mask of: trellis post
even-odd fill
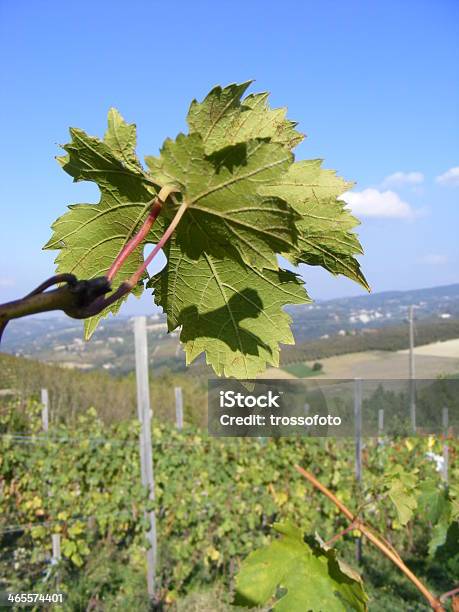
[[[42,414],[41,412],[42,420],[42,428],[44,432],[48,432],[49,424],[49,396],[47,388],[41,388],[41,394]]]
[[[178,430],[183,430],[183,402],[182,387],[175,387],[175,396],[176,418],[176,425]]]
[[[444,439],[443,448],[443,458],[442,473],[442,477],[446,485],[448,484],[448,472],[449,452],[448,439],[449,417],[448,408],[443,406],[442,415],[442,423]]]
[[[146,317],[142,316],[135,318],[134,324],[137,397],[138,417],[141,424],[140,442],[139,440],[142,484],[148,488],[150,501],[154,501],[154,478],[151,429],[151,422],[152,412],[150,406],[147,335],[146,322]],[[147,587],[150,598],[154,598],[157,554],[156,519],[154,509],[145,513],[149,524],[147,536],[150,546],[147,551]]]
[[[358,488],[361,488],[362,474],[362,380],[356,378],[354,381],[354,412],[355,434],[355,476]],[[360,536],[356,542],[356,560],[359,565],[362,560],[362,540]]]

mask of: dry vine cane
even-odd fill
[[[422,582],[413,574],[390,544],[387,542],[357,516],[352,513],[331,491],[320,482],[309,472],[300,466],[295,464],[295,469],[313,485],[317,489],[333,502],[340,511],[351,523],[349,527],[339,534],[331,539],[327,544],[331,545],[339,538],[354,529],[359,531],[389,559],[396,565],[421,593],[428,602],[432,609],[438,612],[446,612],[443,604],[447,598],[453,597],[453,610],[456,610],[456,599],[454,596],[459,593],[459,587],[452,590],[444,594],[438,598],[434,596]]]
[[[20,299],[5,303],[0,305],[0,342],[7,323],[11,320],[38,313],[61,310],[70,317],[77,319],[84,319],[99,314],[106,308],[129,293],[139,282],[148,266],[170,237],[184,213],[186,209],[186,203],[180,205],[175,216],[157,245],[139,268],[128,280],[123,282],[116,290],[106,297],[112,290],[112,280],[129,256],[145,239],[158,216],[165,201],[177,190],[173,187],[166,185],[150,203],[150,211],[145,221],[138,232],[120,251],[111,267],[105,276],[87,280],[78,280],[73,274],[67,273],[55,275],[46,280],[30,293]],[[50,291],[46,291],[53,285],[64,285]]]

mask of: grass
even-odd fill
[[[283,370],[299,378],[304,378],[321,375],[324,372],[321,370],[314,370],[304,362],[295,363],[283,366]]]

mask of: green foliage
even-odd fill
[[[422,484],[420,499],[420,508],[426,515],[433,528],[432,535],[428,548],[429,556],[434,559],[442,562],[454,571],[459,570],[459,507],[457,503],[459,490],[456,482],[449,488],[443,487],[439,489],[436,482],[431,480]]]
[[[205,153],[209,155],[227,146],[231,146],[258,138],[282,144],[288,149],[292,149],[303,140],[304,136],[295,129],[296,123],[286,119],[286,109],[270,109],[267,102],[269,93],[252,94],[244,98],[241,104],[241,98],[250,85],[252,81],[248,81],[239,85],[235,84],[222,88],[218,86],[211,90],[202,103],[192,100],[187,119],[190,133],[197,133],[201,135],[205,148]]]
[[[60,272],[73,272],[85,278],[106,274],[112,262],[145,220],[153,197],[164,187],[172,186],[179,191],[167,200],[154,227],[145,242],[156,242],[180,209],[185,211],[166,249],[167,265],[146,285],[154,290],[155,301],[167,314],[169,331],[182,327],[180,339],[184,343],[188,364],[204,351],[207,361],[218,375],[252,377],[265,369],[267,364],[279,365],[279,343],[294,343],[289,327],[290,319],[282,310],[283,305],[309,302],[309,298],[296,275],[279,268],[277,255],[283,255],[294,264],[320,265],[334,274],[342,274],[369,288],[354,256],[363,252],[353,230],[358,222],[349,214],[339,196],[353,185],[337,177],[333,171],[322,169],[320,160],[295,162],[292,150],[302,139],[293,122],[287,119],[285,109],[269,109],[266,92],[241,98],[251,82],[213,89],[202,103],[192,102],[188,115],[189,133],[165,141],[159,156],[145,158],[149,170],[144,170],[135,154],[136,126],[125,123],[117,111],[110,110],[107,132],[103,141],[71,128],[72,141],[63,147],[68,155],[58,159],[62,166],[75,179],[96,182],[101,192],[99,205],[85,204],[75,205],[53,225],[54,235],[44,248],[62,249],[56,260]],[[126,279],[142,264],[143,243],[130,256],[114,282]],[[119,310],[119,302],[86,322],[86,338],[90,337],[101,317]],[[138,295],[143,291],[145,276],[136,288]]]
[[[139,224],[148,214],[149,204],[156,192],[155,186],[142,169],[135,155],[136,135],[135,125],[127,125],[115,109],[110,109],[108,117],[108,128],[103,141],[88,135],[82,130],[70,128],[71,142],[63,147],[67,154],[57,158],[61,166],[76,181],[88,181],[96,183],[102,195],[98,204],[74,204],[69,207],[70,211],[56,220],[52,226],[53,235],[43,248],[61,250],[56,259],[58,272],[72,273],[81,278],[91,278],[104,275],[122,248],[133,235]],[[138,247],[127,260],[123,272],[113,279],[115,283],[135,272],[143,260],[143,248]],[[102,316],[119,311],[122,299],[108,308],[106,312],[85,321],[85,333],[87,339],[91,336]],[[146,242],[157,242],[161,222],[152,232]],[[140,285],[133,291],[139,296],[143,290]]]
[[[222,583],[217,582],[209,588],[192,591],[189,595],[174,602],[175,606],[172,606],[173,612],[236,612],[236,609],[231,604],[231,595]]]
[[[189,255],[195,260],[205,254],[223,259],[230,258],[258,268],[278,269],[276,252],[295,248],[294,212],[280,198],[260,196],[260,185],[269,184],[284,173],[291,162],[291,154],[280,144],[254,140],[225,149],[209,157],[205,155],[202,139],[199,134],[184,135],[180,134],[175,141],[166,140],[159,158],[147,157],[146,161],[151,173],[160,184],[171,183],[180,189],[181,194],[187,205],[187,213],[177,230],[175,243],[182,253]]]
[[[353,479],[353,441],[285,438],[260,444],[256,439],[213,439],[191,425],[180,434],[172,424],[153,422],[157,522],[159,547],[158,590],[163,600],[172,602],[219,579],[230,580],[240,561],[256,549],[268,546],[272,538],[271,523],[291,521],[304,533],[318,532],[325,541],[349,525],[325,497],[312,489],[291,467],[297,461],[309,469],[350,508],[362,507],[361,516],[390,540],[403,558],[425,559],[426,567],[441,576],[444,592],[453,582],[458,570],[457,533],[457,442],[450,440],[451,486],[446,494],[432,461],[424,459],[426,451],[440,452],[440,442],[433,439],[398,440],[380,447],[370,441],[364,451],[364,489],[360,494]],[[0,535],[0,583],[2,590],[39,588],[48,566],[43,557],[51,551],[51,533],[59,532],[66,546],[61,571],[62,586],[70,592],[79,587],[87,606],[92,591],[121,605],[122,597],[134,597],[135,585],[144,584],[145,523],[142,513],[150,505],[141,484],[136,420],[104,425],[93,411],[80,415],[72,425],[53,425],[46,438],[40,431],[40,407],[32,404],[20,418],[14,406],[0,413],[0,533],[11,525],[34,526]],[[419,490],[417,512],[406,528],[400,530],[397,510],[381,485],[383,474],[400,462],[408,473],[418,469],[419,481],[426,486]],[[353,563],[354,541],[351,533],[336,544],[339,557]],[[382,582],[388,592],[399,570],[385,566]],[[397,581],[391,597],[403,601]],[[129,566],[129,576],[115,569],[116,564]],[[446,500],[433,506],[435,491]],[[17,438],[10,434],[19,432],[34,438]],[[111,559],[103,561],[99,555],[105,550]],[[375,592],[378,602],[383,593],[379,585]],[[410,591],[410,605],[418,600]]]
[[[304,363],[293,363],[283,367],[283,370],[289,373],[298,378],[304,378],[317,375],[317,371],[314,371],[311,367]]]
[[[384,479],[384,483],[388,490],[387,493],[394,505],[397,511],[399,524],[405,526],[412,517],[417,506],[416,491],[418,483],[417,474],[412,472],[405,471],[401,465],[395,465],[390,471],[386,472]]]
[[[84,572],[67,563],[59,570],[59,580],[60,584],[64,583],[65,600],[63,608],[65,612],[72,612],[76,610],[85,610],[89,607],[98,610],[104,610],[133,609],[147,612],[150,608],[147,594],[145,589],[144,564],[140,550],[120,548],[109,542],[104,542],[102,546],[94,547],[86,560]]]
[[[345,208],[345,204],[337,198],[345,191],[351,188],[353,184],[336,177],[334,171],[321,169],[321,159],[296,162],[290,166],[287,172],[283,174],[280,181],[274,182],[261,190],[263,194],[280,197],[287,201],[300,216],[296,221],[298,236],[297,248],[292,252],[287,253],[286,257],[296,265],[303,263],[311,265],[319,265],[336,275],[341,274],[361,284],[364,288],[370,289],[355,258],[355,253],[362,254],[362,249],[358,240],[351,230],[359,223]]]
[[[276,594],[279,588],[286,591],[277,600],[272,608],[279,612],[319,612],[325,609],[344,612],[349,609],[361,611],[367,610],[367,599],[360,576],[345,564],[337,559],[335,551],[318,542],[312,546],[303,540],[303,532],[289,523],[274,524],[275,529],[283,536],[279,539],[274,540],[266,547],[250,554],[244,562],[236,582],[236,604],[252,607],[268,603]]]
[[[154,280],[156,302],[170,311],[168,322],[170,329],[182,325],[181,339],[185,344],[186,355],[188,364],[205,350],[208,364],[212,365],[218,375],[254,378],[260,370],[260,363],[279,364],[279,343],[290,344],[294,342],[290,327],[290,317],[279,306],[289,303],[301,303],[307,300],[307,295],[298,277],[291,272],[283,270],[259,270],[231,259],[219,260],[205,254],[196,262],[185,256],[171,244],[167,250],[169,265]],[[199,304],[212,304],[214,309],[202,311]]]

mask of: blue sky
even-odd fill
[[[94,136],[104,134],[107,109],[113,105],[138,126],[138,154],[156,154],[164,139],[185,129],[185,117],[191,98],[202,99],[213,85],[257,79],[251,91],[270,91],[272,106],[288,106],[290,116],[308,136],[296,151],[298,159],[322,157],[326,166],[357,182],[348,202],[363,222],[358,231],[365,249],[362,265],[373,291],[415,288],[459,282],[459,110],[459,3],[453,0],[361,1],[231,1],[200,0],[174,2],[138,1],[20,2],[0,1],[0,55],[2,94],[0,101],[2,128],[0,199],[0,302],[18,297],[52,274],[55,253],[40,250],[49,237],[51,221],[63,213],[68,203],[98,201],[96,186],[73,182],[56,164],[57,144],[67,142],[69,126],[81,127]],[[309,292],[316,300],[361,293],[361,289],[346,279],[337,279],[320,270],[301,267]],[[131,297],[124,313],[148,312],[150,297],[138,301]]]

